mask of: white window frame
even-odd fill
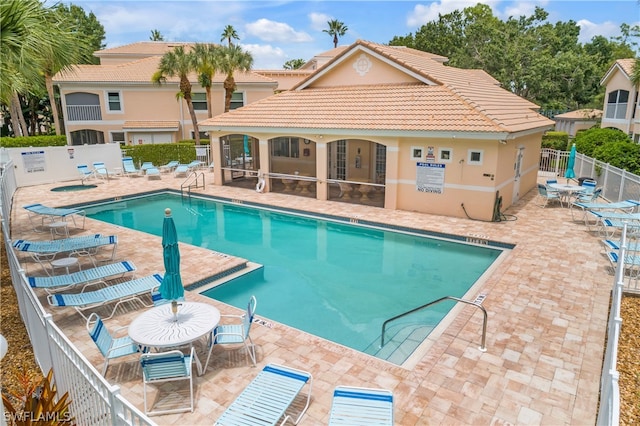
[[[473,165],[480,166],[483,164],[484,154],[484,150],[480,149],[469,149],[468,151],[467,160],[467,164],[469,165]],[[472,160],[474,154],[479,154],[479,160]]]
[[[233,91],[230,107],[230,111],[241,107],[246,105],[246,101],[245,92],[235,91],[234,93]],[[239,93],[242,97],[242,105],[234,107],[234,100],[233,96],[236,95],[236,97]],[[236,99],[235,103],[237,104],[238,102]]]
[[[104,93],[105,104],[105,108],[107,112],[108,113],[124,113],[123,99],[122,92],[121,90],[106,90]],[[116,110],[111,108],[109,96],[110,93],[117,93],[118,95],[118,101],[120,109]]]
[[[453,148],[441,147],[439,148],[438,149],[438,162],[441,163],[451,163],[453,158]],[[444,153],[448,153],[448,159],[442,157]]]
[[[208,105],[207,101],[206,94],[205,92],[194,92],[192,95],[192,103],[196,112],[207,111],[208,111]],[[204,108],[196,108],[196,105],[200,106],[204,105]],[[197,94],[198,99],[196,101],[195,98]],[[202,99],[199,98],[202,96]]]
[[[416,146],[412,146],[410,152],[411,160],[418,161],[422,161],[425,154],[424,155],[425,150],[424,147]]]
[[[622,89],[617,89],[606,94],[606,103],[605,120],[625,120],[627,115],[627,111],[629,103],[630,91]],[[620,98],[622,93],[626,93],[627,101],[625,102],[620,102]],[[615,93],[615,102],[610,102],[610,97]]]

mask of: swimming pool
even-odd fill
[[[121,200],[93,207],[83,206],[88,217],[160,236],[162,232],[162,213],[166,207],[171,208],[180,241],[247,259],[265,267],[205,291],[202,294],[243,309],[252,293],[258,298],[258,315],[280,322],[363,352],[402,364],[452,307],[453,302],[445,302],[397,321],[388,327],[385,339],[391,342],[381,351],[379,347],[382,322],[389,318],[444,296],[462,297],[503,252],[500,248],[473,245],[376,228],[328,220],[202,198],[186,199],[172,193],[162,193],[144,197]]]

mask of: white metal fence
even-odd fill
[[[576,178],[586,177],[594,179],[598,182],[597,186],[603,188],[602,197],[610,201],[620,201],[628,199],[640,200],[640,176],[635,175],[626,171],[579,153],[577,153],[574,168]],[[540,166],[540,174],[543,175],[555,176],[561,178],[565,176],[569,154],[567,151],[558,151],[546,148],[541,151]]]
[[[68,391],[71,404],[69,409],[75,424],[91,426],[98,425],[156,425],[153,421],[120,395],[120,388],[109,384],[103,377],[67,338],[54,322],[50,314],[47,314],[37,297],[29,285],[24,272],[12,247],[9,223],[11,216],[13,194],[17,188],[12,161],[0,170],[1,216],[1,224],[4,236],[5,249],[10,270],[12,282],[16,293],[22,319],[29,335],[37,363],[45,375],[52,368],[58,397]],[[9,424],[13,424],[12,419],[7,419]]]

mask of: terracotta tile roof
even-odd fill
[[[53,79],[54,83],[71,83],[75,82],[84,84],[89,82],[94,83],[106,82],[131,83],[146,83],[151,84],[151,77],[158,68],[159,63],[161,56],[154,56],[120,64],[110,65],[77,65],[73,69],[56,74]],[[272,83],[275,87],[276,81],[258,73],[252,72],[245,73],[241,72],[234,73],[234,78],[237,84],[248,83]],[[219,73],[214,76],[214,83],[221,83],[225,80],[226,76]],[[193,85],[197,84],[197,75],[193,72],[189,77]],[[178,83],[178,77],[168,77],[167,83]]]
[[[633,73],[633,69],[635,61],[635,59],[631,58],[629,59],[618,59],[616,62],[623,70],[629,77]]]
[[[449,131],[472,132],[501,132],[548,126],[553,122],[527,108],[520,107],[514,103],[501,106],[508,111],[502,123],[492,120],[490,116],[464,101],[445,86],[430,86],[417,83],[400,85],[347,86],[289,91],[252,103],[242,108],[202,121],[200,125],[209,126],[301,129],[305,128],[369,130],[376,131]],[[517,110],[509,110],[515,106]]]
[[[431,54],[408,48],[386,46],[360,40],[296,86],[290,92],[277,95],[246,106],[238,110],[206,120],[201,125],[229,126],[356,129],[387,130],[496,132],[515,132],[553,126],[554,122],[536,112],[536,105],[499,87],[498,82],[483,71],[460,69],[443,65],[438,58],[433,59]],[[393,62],[422,77],[424,81],[413,84],[350,86],[327,88],[313,88],[313,80],[331,71],[332,65],[345,56],[361,50],[373,52]],[[429,85],[425,82],[436,82],[436,86]]]
[[[94,56],[99,57],[105,57],[115,55],[119,56],[134,55],[134,56],[147,55],[153,56],[162,55],[177,46],[191,47],[196,43],[190,42],[174,42],[152,41],[142,41],[112,48],[105,49],[94,52]]]
[[[633,70],[635,62],[635,59],[631,58],[625,59],[618,59],[608,70],[603,77],[600,82],[601,85],[606,85],[616,69],[620,70],[624,73],[626,78],[630,79],[631,75],[633,74]]]
[[[603,111],[598,109],[581,109],[579,110],[571,111],[561,114],[555,115],[555,118],[568,119],[574,119],[593,120],[601,118]]]
[[[132,129],[170,129],[179,130],[179,121],[161,121],[143,120],[135,121],[129,120],[131,121],[125,121],[123,125],[123,130]]]

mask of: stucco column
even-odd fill
[[[399,179],[399,147],[395,146],[389,146],[388,144],[386,151],[386,170],[385,193],[385,198],[384,207],[390,209],[395,210],[397,207],[397,195]]]
[[[214,163],[213,176],[214,174],[214,185],[222,186],[223,182],[222,157],[222,142],[220,137],[210,137],[210,145],[211,159]]]
[[[323,142],[316,142],[316,175],[317,179],[316,190],[316,198],[319,200],[328,200],[328,185],[326,181],[327,180],[328,172],[327,167],[328,163],[327,158],[327,144]]]
[[[260,137],[258,143],[259,145],[258,150],[259,154],[260,164],[260,172],[267,175],[270,171],[270,163],[269,140]],[[263,192],[270,192],[270,179],[265,177],[265,184]]]

